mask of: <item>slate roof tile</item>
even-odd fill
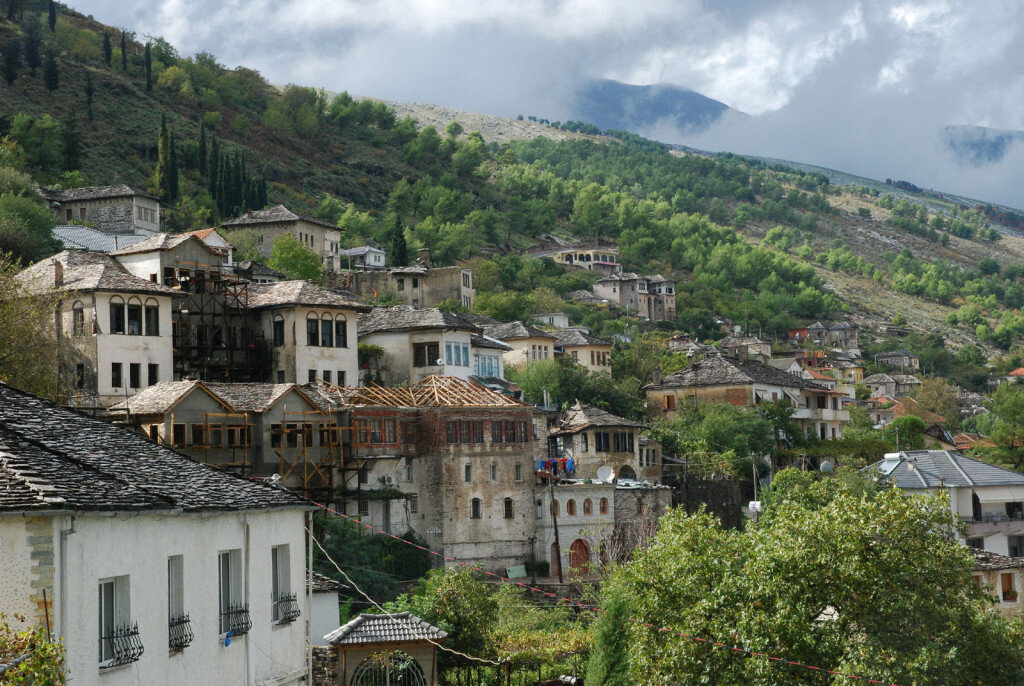
[[[337,308],[367,312],[370,307],[356,300],[355,296],[347,291],[320,286],[310,281],[298,280],[291,280],[272,283],[253,283],[248,287],[249,307],[253,309],[298,306]]]
[[[552,332],[557,339],[559,344],[565,347],[569,347],[593,345],[611,346],[611,342],[594,336],[589,333],[578,328],[568,328]]]
[[[591,427],[644,427],[645,425],[639,422],[618,416],[599,408],[581,403],[577,400],[575,404],[567,410],[565,414],[553,430],[552,434],[573,434]]]
[[[421,309],[402,305],[404,306],[374,307],[358,317],[358,334],[362,335],[379,332],[393,332],[438,329],[452,329],[480,333],[480,328],[471,322],[463,315],[434,308]]]
[[[113,198],[139,196],[155,199],[155,197],[137,191],[125,184],[120,185],[89,187],[66,189],[54,189],[40,188],[38,193],[48,200],[58,202],[80,201]]]
[[[75,225],[59,225],[54,227],[53,232],[54,237],[61,241],[66,249],[73,250],[88,250],[102,252],[108,252],[139,243],[147,239],[146,235],[119,232],[117,233],[101,231],[90,227]]]
[[[114,258],[104,253],[79,250],[67,250],[29,266],[18,274],[17,278],[28,293],[41,293],[56,290],[80,292],[102,291],[165,295],[179,295],[179,292],[156,283],[134,276]],[[55,271],[54,262],[59,262],[63,269],[63,286],[55,286]]]
[[[826,391],[827,389],[813,382],[754,360],[741,361],[719,354],[715,354],[696,362],[681,370],[667,376],[659,383],[648,384],[645,389],[715,386],[719,385],[746,385],[756,383],[768,384],[788,388],[801,388],[818,391]]]
[[[549,332],[542,330],[535,326],[518,321],[512,322],[501,322],[497,324],[487,325],[484,326],[484,333],[489,336],[503,341],[527,339],[532,338],[545,338],[553,340],[557,340],[556,336]]]
[[[1024,474],[997,467],[966,456],[958,452],[945,450],[919,450],[901,452],[899,462],[887,473],[883,472],[880,477],[881,482],[905,489],[923,489],[927,488],[1014,485],[1024,485]],[[864,468],[873,472],[881,471],[885,461],[883,460]]]
[[[226,227],[239,227],[263,224],[296,221],[301,220],[340,232],[339,227],[317,217],[292,211],[279,204],[263,210],[250,211],[245,214],[221,223]]]

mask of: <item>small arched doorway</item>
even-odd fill
[[[572,544],[570,548],[569,561],[569,566],[571,570],[579,570],[585,568],[589,563],[589,548],[586,542],[581,539],[576,539]]]
[[[619,470],[617,476],[618,479],[636,480],[637,476],[635,470],[629,465],[623,465]]]
[[[355,670],[352,677],[351,686],[426,686],[427,681],[419,662],[410,655],[400,650],[385,650],[372,653],[362,660]]]
[[[553,542],[550,547],[550,576],[557,579],[561,574],[561,567],[560,552],[558,546]]]

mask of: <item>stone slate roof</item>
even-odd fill
[[[300,220],[340,232],[339,227],[317,217],[311,215],[294,212],[279,204],[263,210],[250,211],[245,214],[222,223],[223,227],[241,227],[272,223],[299,221]]]
[[[248,286],[250,309],[260,309],[299,306],[349,309],[365,313],[370,307],[357,301],[354,295],[347,291],[320,286],[311,281],[291,280],[272,283],[254,283]]]
[[[381,332],[395,332],[440,329],[458,330],[479,333],[480,329],[460,314],[432,308],[421,309],[403,305],[397,306],[364,308],[370,310],[359,316],[357,328],[359,335]]]
[[[127,411],[134,415],[143,415],[164,414],[174,407],[180,400],[191,392],[198,386],[202,386],[201,382],[193,380],[163,381],[146,388],[126,399],[111,406],[108,411],[113,414],[120,414]]]
[[[156,200],[157,198],[137,191],[125,184],[109,186],[89,187],[59,190],[43,188],[39,188],[38,192],[46,199],[55,202],[63,202],[94,200],[137,196],[142,196]]]
[[[590,333],[577,328],[569,328],[552,332],[557,339],[559,344],[565,347],[569,347],[593,345],[611,346],[611,342],[592,335]]]
[[[891,375],[883,373],[876,373],[865,378],[862,383],[869,385],[879,383],[891,383],[908,384],[912,385],[921,383],[919,379],[913,375],[903,374],[895,374]]]
[[[865,468],[879,474],[880,482],[890,484],[903,489],[913,489],[1013,485],[1024,485],[1024,475],[979,461],[954,451],[942,450],[919,450],[899,452],[899,460],[887,466],[885,459]]]
[[[178,291],[133,275],[114,258],[104,253],[79,250],[67,250],[29,266],[16,276],[19,281],[29,293],[41,293],[55,290],[81,292],[101,291],[161,295],[181,295]],[[54,262],[59,262],[63,268],[63,286],[55,287],[55,271]]]
[[[512,350],[512,347],[500,341],[488,337],[475,334],[471,334],[471,343],[472,347],[479,348],[494,349],[504,351],[508,351]]]
[[[323,637],[331,645],[385,644],[418,643],[430,641],[440,642],[447,637],[448,633],[406,611],[398,614],[372,614],[364,613]]]
[[[206,383],[207,387],[218,397],[227,403],[235,412],[263,412],[267,410],[292,389],[298,390],[300,394],[304,395],[296,384],[244,383]]]
[[[309,570],[308,574],[310,578],[313,593],[323,592],[326,593],[338,593],[350,587],[329,577],[319,572]]]
[[[53,228],[54,237],[61,241],[66,249],[96,251],[105,253],[135,244],[147,239],[146,235],[119,232],[115,233],[102,231],[85,226],[73,225],[58,225]]]
[[[233,263],[233,271],[239,275],[248,275],[251,277],[264,276],[268,276],[283,280],[285,279],[285,275],[270,268],[255,260],[246,260],[242,261],[237,261]]]
[[[913,358],[917,357],[917,356],[907,351],[902,349],[887,351],[878,353],[874,356],[877,358],[902,357],[906,357]]]
[[[868,385],[878,383],[894,383],[895,379],[891,376],[883,373],[877,373],[864,378],[863,383]]]
[[[979,549],[971,549],[975,560],[971,570],[982,571],[990,571],[1017,568],[1024,568],[1024,559],[1011,557],[992,552]]]
[[[535,326],[518,321],[512,322],[501,322],[497,324],[485,325],[483,328],[485,334],[492,337],[503,341],[536,338],[547,338],[553,340],[557,340],[556,336],[549,332],[544,331]]]
[[[220,258],[221,254],[199,237],[193,234],[175,234],[159,233],[145,240],[109,253],[116,256],[136,254],[157,251],[171,250],[186,242],[191,240],[202,246],[208,252]]]
[[[741,346],[758,345],[765,345],[770,343],[755,336],[726,336],[718,342],[718,346],[722,348]]]
[[[180,400],[198,388],[207,392],[224,405],[227,410],[235,412],[248,412],[261,413],[267,410],[292,389],[296,389],[316,406],[320,407],[317,399],[294,384],[246,383],[218,383],[187,380],[159,382],[112,406],[108,410],[109,414],[121,416],[126,412],[136,416],[162,415],[172,410]]]
[[[354,257],[367,254],[367,253],[374,252],[385,254],[385,250],[371,246],[360,246],[349,249],[341,249],[338,254]]]
[[[58,405],[0,383],[0,511],[49,510],[105,511],[177,510],[190,511],[237,510],[312,506],[307,500],[268,484],[247,479],[203,465],[134,433]]]
[[[906,374],[893,374],[892,377],[897,383],[902,384],[908,384],[912,385],[921,383],[920,379],[915,376]]]
[[[568,410],[552,431],[553,435],[574,434],[591,427],[644,427],[644,424],[626,418],[620,417],[599,408],[584,404],[578,401]]]
[[[712,355],[702,360],[698,361],[681,370],[667,376],[659,383],[648,384],[643,388],[651,389],[715,386],[720,385],[747,385],[756,383],[791,388],[800,388],[818,391],[829,390],[813,382],[754,360],[741,361],[722,355]]]

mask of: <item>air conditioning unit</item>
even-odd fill
[[[384,485],[389,486],[395,486],[395,480],[394,476],[390,475],[383,476]]]

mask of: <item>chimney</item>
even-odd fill
[[[420,263],[423,267],[427,268],[431,268],[430,255],[430,250],[427,248],[420,248],[417,252],[417,256]]]
[[[57,289],[64,285],[64,271],[62,263],[57,260],[53,260],[54,272],[54,285]]]
[[[660,385],[662,381],[663,377],[663,372],[661,366],[655,366],[652,373],[652,380],[654,385]]]

